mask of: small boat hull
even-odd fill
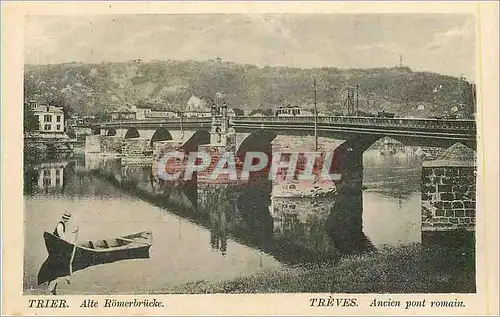
[[[39,271],[38,280],[39,285],[45,282],[49,282],[59,277],[70,275],[70,261],[72,264],[72,272],[81,270],[91,266],[131,259],[145,259],[150,257],[149,250],[152,244],[152,237],[150,232],[144,232],[114,239],[93,241],[88,241],[75,245],[59,238],[45,231],[44,236],[45,244],[49,255],[47,259],[42,265]],[[75,252],[72,260],[72,255],[75,248]]]

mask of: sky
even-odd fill
[[[418,71],[429,71],[452,76],[464,76],[473,82],[475,77],[475,16],[454,14],[283,14],[257,15],[222,14],[200,15],[164,15],[27,16],[25,38],[25,62],[29,64],[51,64],[67,62],[84,62],[91,63],[128,61],[133,59],[152,60],[207,60],[219,57],[223,60],[260,66],[287,66],[303,68],[323,67],[356,68],[390,67],[399,65],[401,55],[404,65]]]

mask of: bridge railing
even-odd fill
[[[337,116],[318,116],[318,125],[323,126],[331,125],[380,127],[407,128],[436,129],[444,129],[453,130],[470,131],[475,133],[476,129],[476,122],[473,120],[442,119],[420,118],[416,119],[406,118],[359,117]],[[314,116],[278,117],[250,117],[238,116],[230,119],[230,122],[235,125],[242,124],[260,125],[264,124],[277,125],[301,125],[308,127],[314,125]],[[207,117],[194,117],[186,118],[181,119],[179,118],[166,118],[151,120],[141,120],[113,121],[97,124],[97,126],[102,127],[159,125],[172,123],[179,124],[182,122],[184,124],[211,123],[211,118]]]
[[[155,125],[165,123],[204,123],[211,122],[211,117],[186,117],[182,119],[178,118],[166,118],[158,119],[136,120],[117,120],[99,123],[95,124],[103,127],[108,125],[112,126],[121,125]]]
[[[322,116],[318,118],[318,125],[325,125],[332,124],[339,125],[372,126],[395,127],[433,128],[440,129],[450,129],[475,131],[476,125],[475,120],[458,120],[430,119],[424,118],[420,119],[400,118],[363,117],[334,116]],[[298,116],[294,117],[234,117],[232,121],[235,125],[242,124],[301,124],[309,126],[314,124],[314,116]]]

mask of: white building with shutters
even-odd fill
[[[38,119],[38,132],[57,133],[65,133],[65,123],[64,112],[62,107],[40,105],[33,108],[33,113]]]

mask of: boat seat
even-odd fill
[[[93,243],[91,242],[93,241],[82,241],[78,243],[78,245],[86,248],[90,248],[93,249],[94,247]]]
[[[106,241],[104,240],[96,240],[94,244],[95,248],[107,248],[110,246],[108,246]]]

